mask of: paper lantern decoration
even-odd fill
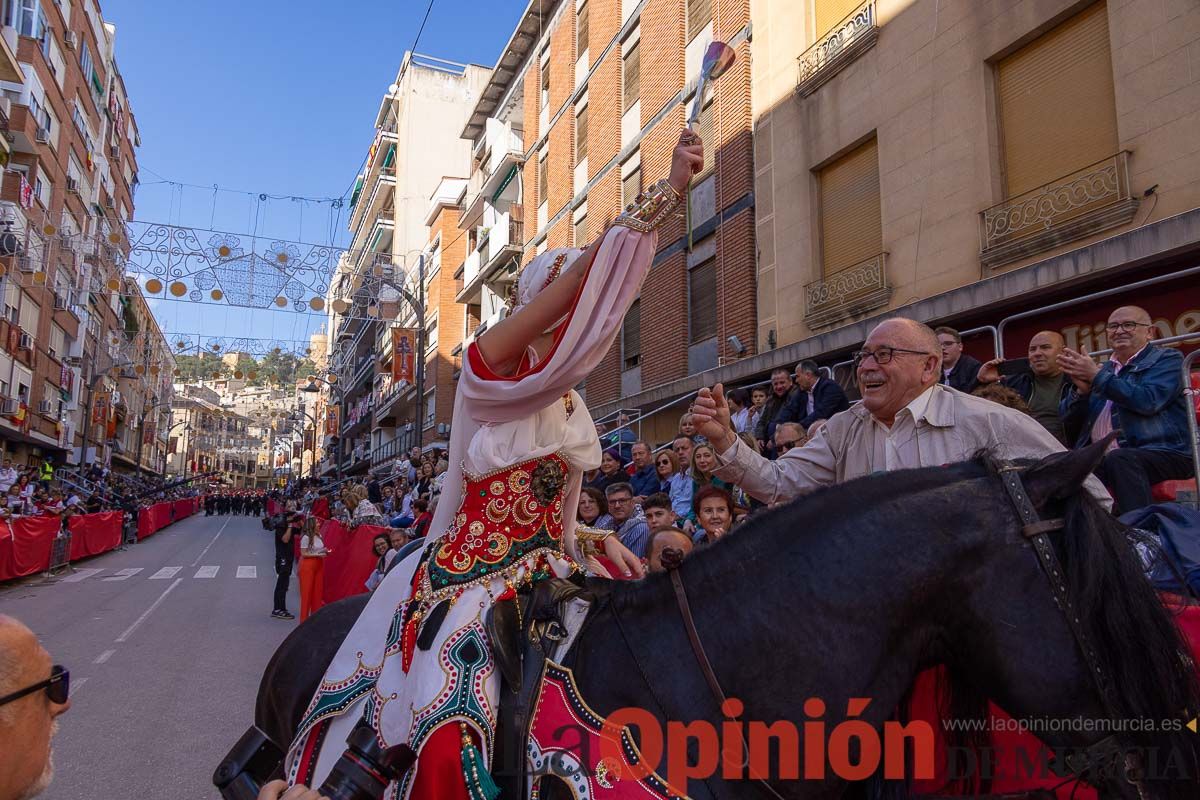
[[[249,372],[247,377],[251,380],[255,380],[258,376],[257,372],[253,370]]]
[[[169,289],[170,293],[176,297],[183,297],[187,292],[187,286],[182,282],[176,281],[170,284]]]
[[[178,376],[182,375],[181,374],[181,369],[177,368],[176,367],[173,371],[173,375]]]
[[[239,379],[239,380],[243,378],[243,372],[240,370],[236,370],[233,374],[234,379]]]
[[[163,284],[159,279],[151,278],[146,282],[145,287],[146,291],[150,294],[160,294],[163,290]]]
[[[107,237],[109,242],[113,244],[118,244],[122,241],[122,237],[120,233],[116,232],[111,232]]]
[[[160,374],[160,369],[156,364],[150,367],[149,371],[152,376],[156,376]]]
[[[43,226],[42,231],[44,235],[49,236],[53,236],[57,232],[57,228],[52,224],[47,223]]]
[[[212,300],[216,301],[220,301],[223,297],[223,292],[219,289],[213,289],[210,294]]]
[[[380,314],[379,307],[376,305],[369,305],[366,312],[368,317],[374,318],[378,318]]]
[[[214,343],[211,345],[211,349],[215,352],[220,350],[222,346],[218,343]]]
[[[218,255],[223,258],[226,258],[230,256],[232,251],[229,246],[225,245],[221,245],[218,249]]]
[[[47,274],[42,271],[38,271],[33,274],[32,278],[34,283],[40,285],[44,285],[47,280]]]
[[[134,367],[136,375],[144,375],[146,371],[146,366],[139,364]]]
[[[325,301],[319,297],[315,297],[310,300],[309,304],[311,309],[315,311],[322,311],[325,307]]]
[[[176,341],[176,348],[182,350],[187,346],[187,342],[183,340]]]
[[[277,347],[273,348],[272,353],[277,355],[281,353],[281,348]]]
[[[327,382],[331,384],[336,384],[338,381],[338,376],[332,373],[327,376]]]
[[[344,314],[350,309],[350,305],[345,299],[338,298],[331,302],[333,311],[339,314]]]
[[[121,290],[121,283],[118,279],[114,278],[110,278],[106,283],[106,288],[110,291],[115,292]]]
[[[287,306],[288,302],[287,298],[283,296],[276,297],[274,302],[277,307],[283,308]]]

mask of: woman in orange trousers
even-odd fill
[[[300,552],[301,558],[299,568],[300,596],[300,611],[299,620],[302,622],[323,605],[323,580],[324,560],[328,553],[318,531],[318,520],[310,515],[305,521],[300,542]]]

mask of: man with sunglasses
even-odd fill
[[[939,384],[942,367],[941,345],[928,325],[900,317],[876,325],[854,359],[862,401],[828,419],[808,442],[770,461],[742,446],[729,427],[729,414],[721,386],[701,390],[692,410],[698,426],[716,448],[721,466],[714,474],[741,487],[751,496],[769,504],[785,502],[816,488],[879,472],[952,463],[969,459],[985,448],[1001,459],[1040,458],[1065,448],[1029,415]],[[1094,476],[1085,485],[1106,506],[1112,501]]]
[[[55,719],[69,709],[69,673],[60,666],[52,666],[50,657],[27,626],[12,618],[0,614],[0,800],[27,800],[41,794],[52,781],[51,739],[57,726]]]
[[[1065,347],[1057,359],[1074,386],[1060,406],[1068,436],[1080,448],[1117,430],[1118,436],[1096,472],[1112,493],[1119,513],[1126,513],[1152,504],[1151,487],[1157,482],[1190,478],[1194,474],[1187,417],[1191,411],[1183,392],[1182,355],[1176,350],[1150,344],[1156,330],[1147,311],[1132,305],[1113,310],[1106,325],[1107,340],[1114,352],[1102,367],[1089,356]]]

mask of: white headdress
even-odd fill
[[[528,303],[573,264],[584,251],[576,248],[557,248],[538,254],[520,273],[518,279],[510,293],[509,300],[510,311],[514,312]]]

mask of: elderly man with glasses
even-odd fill
[[[1096,473],[1111,491],[1120,514],[1152,504],[1151,485],[1165,480],[1192,478],[1193,472],[1187,416],[1191,412],[1183,391],[1182,356],[1177,350],[1149,344],[1156,331],[1147,310],[1132,305],[1112,311],[1106,327],[1108,344],[1113,348],[1112,357],[1101,367],[1090,357],[1065,347],[1057,360],[1074,386],[1061,405],[1064,426],[1077,447],[1083,447],[1117,430],[1118,434]]]
[[[744,447],[729,428],[728,410],[721,386],[701,390],[692,410],[698,426],[716,448],[721,466],[714,474],[743,488],[749,495],[769,504],[787,501],[813,489],[878,472],[966,461],[985,448],[1001,459],[1040,458],[1065,448],[1030,416],[939,384],[942,362],[938,338],[927,325],[897,317],[875,327],[854,359],[862,401],[828,419],[804,446],[793,448],[772,462]],[[1107,507],[1111,501],[1098,479],[1088,478],[1087,489]]]
[[[60,666],[52,666],[50,657],[32,632],[17,620],[0,614],[0,800],[24,800],[40,795],[52,781],[51,739],[57,726],[56,719],[69,709],[69,673]]]

